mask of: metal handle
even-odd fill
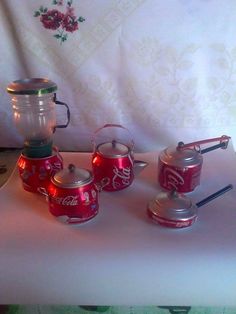
[[[119,124],[105,124],[105,125],[99,128],[94,132],[94,136],[93,137],[92,142],[94,149],[95,152],[97,146],[96,142],[96,138],[99,132],[106,128],[113,127],[120,128],[126,131],[129,135],[130,139],[129,138],[130,142],[130,146],[129,144],[131,151],[132,151],[134,147],[134,140],[132,138],[131,132],[126,128],[123,126]]]
[[[202,206],[216,198],[227,192],[233,188],[233,185],[231,184],[228,185],[218,191],[214,193],[202,200],[197,203],[196,204],[196,205],[198,208]]]
[[[214,138],[203,140],[198,141],[185,144],[183,142],[179,142],[177,148],[177,150],[183,150],[187,148],[193,147],[194,149],[198,151],[202,154],[212,151],[219,148],[226,149],[228,145],[228,143],[231,137],[230,137],[226,135],[222,135],[221,137]],[[221,142],[218,144],[205,149],[201,150],[200,145],[206,144],[208,143],[217,142],[217,141]]]
[[[67,111],[67,120],[66,124],[56,125],[54,128],[54,133],[56,129],[57,128],[65,128],[69,125],[70,121],[70,113],[69,106],[65,103],[57,100],[56,97],[56,93],[54,93],[54,100],[55,104],[60,105],[62,105],[66,107]]]

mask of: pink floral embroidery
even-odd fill
[[[72,0],[68,0],[66,4],[66,11],[62,12],[57,9],[49,9],[45,7],[41,6],[38,10],[34,12],[34,16],[40,18],[40,21],[45,29],[53,30],[57,30],[57,33],[53,36],[60,41],[60,45],[61,44],[68,39],[68,33],[72,33],[79,29],[79,24],[86,20],[82,17],[77,17],[74,9],[72,6]],[[58,6],[63,7],[63,0],[53,0],[52,4]]]

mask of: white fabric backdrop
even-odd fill
[[[1,48],[0,59],[0,147],[22,147],[22,139],[18,134],[13,123],[10,101],[5,89],[12,80],[28,77],[46,77],[56,82],[58,86],[58,98],[68,103],[72,116],[71,123],[67,129],[57,130],[54,136],[55,142],[61,150],[91,150],[91,138],[94,131],[106,123],[120,123],[132,132],[137,151],[146,151],[163,148],[181,140],[185,142],[219,136],[223,134],[230,135],[236,148],[236,2],[232,0],[79,0],[70,1],[34,0],[1,0],[0,5]],[[53,9],[64,13],[64,25],[57,29],[46,29],[41,21],[43,13],[45,19]],[[58,121],[63,122],[64,111],[58,108]],[[69,25],[65,17],[72,17],[73,23]],[[76,22],[75,18],[83,17],[85,21]],[[68,38],[61,42],[62,38],[66,33]],[[63,35],[58,33],[64,29]],[[70,2],[69,12],[67,2]],[[39,11],[40,6],[44,7]]]

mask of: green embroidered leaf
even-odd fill
[[[67,34],[65,35],[63,35],[61,39],[62,41],[63,42],[67,40]]]
[[[61,37],[61,35],[60,34],[56,34],[52,36],[56,37],[54,38],[60,39]]]
[[[84,19],[81,15],[78,19],[78,22],[84,22],[85,21],[85,17]]]
[[[52,4],[55,5],[57,5],[57,0],[53,0]]]
[[[49,10],[45,7],[43,12],[45,13]]]
[[[39,10],[40,12],[44,12],[44,7],[42,6],[40,6]]]
[[[35,11],[34,13],[34,17],[36,17],[40,16],[40,12],[39,11]]]

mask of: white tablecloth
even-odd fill
[[[146,204],[158,191],[156,175],[158,151],[136,155],[137,159],[142,159],[149,162],[149,166],[139,175],[128,189],[114,193],[102,192],[100,196],[100,212],[96,218],[82,226],[66,225],[57,221],[48,211],[48,205],[43,197],[23,191],[17,171],[0,191],[1,216],[0,225],[0,303],[33,304],[79,304],[102,305],[107,304],[132,305],[177,305],[236,306],[236,209],[235,205],[236,189],[232,190],[215,200],[200,208],[198,220],[192,227],[180,230],[164,228],[151,222],[146,215]],[[189,195],[195,203],[229,183],[235,184],[236,158],[231,146],[226,151],[218,150],[204,155],[201,186]],[[65,164],[72,162],[81,167],[90,167],[90,153],[63,153]]]
[[[7,85],[14,80],[29,77],[47,77],[58,85],[57,98],[69,104],[71,115],[71,121],[67,129],[58,129],[54,135],[55,144],[62,150],[73,151],[89,151],[91,147],[91,138],[95,130],[107,123],[116,123],[124,125],[132,132],[137,153],[159,150],[180,140],[186,142],[219,136],[225,134],[233,137],[232,141],[236,148],[236,92],[236,47],[235,38],[236,30],[235,15],[236,5],[235,0],[90,0],[83,1],[45,0],[20,0],[21,5],[19,10],[19,0],[0,0],[1,51],[0,56],[0,138],[0,147],[22,147],[23,141],[13,123],[13,114],[9,96],[6,91]],[[57,124],[63,124],[66,120],[65,110],[57,105]],[[68,29],[68,19],[72,24]]]

